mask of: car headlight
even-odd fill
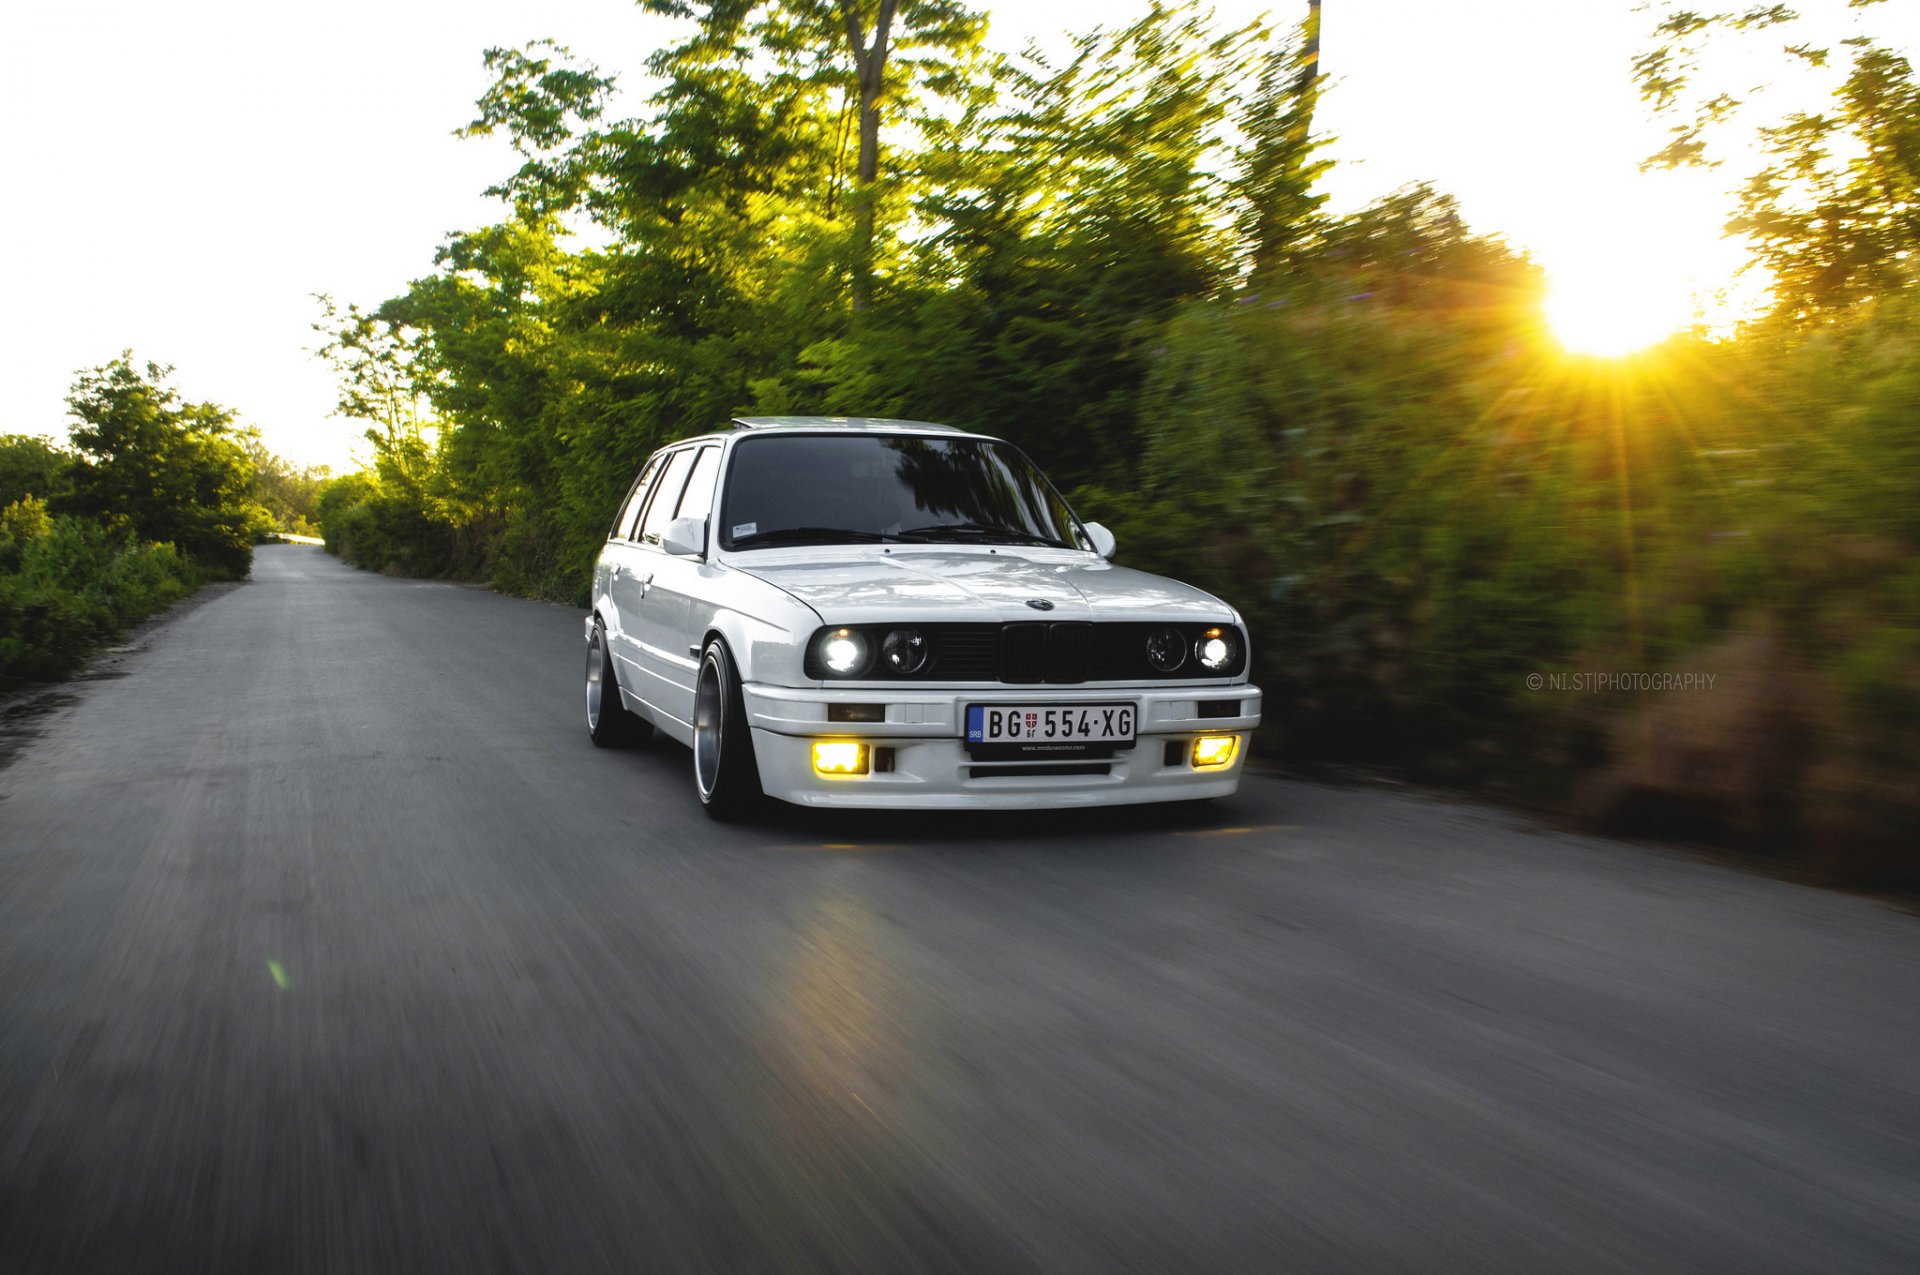
[[[1238,639],[1232,630],[1218,627],[1212,627],[1205,630],[1195,642],[1194,653],[1201,666],[1211,672],[1222,672],[1236,663],[1238,654]]]
[[[850,677],[864,671],[869,661],[870,649],[866,637],[856,629],[841,628],[827,631],[818,640],[817,652],[822,666],[833,676]]]
[[[1186,640],[1179,630],[1170,627],[1151,632],[1146,640],[1146,653],[1149,662],[1154,669],[1163,673],[1170,673],[1179,669],[1186,659]]]
[[[888,632],[883,640],[881,649],[882,659],[889,670],[897,674],[908,676],[918,674],[927,666],[930,652],[928,642],[918,629],[896,629]]]

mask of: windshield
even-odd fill
[[[719,519],[720,545],[728,550],[796,544],[865,543],[979,543],[1087,547],[1069,509],[1038,469],[1016,447],[988,440],[918,436],[850,435],[781,435],[741,440],[734,448]]]

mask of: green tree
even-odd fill
[[[254,467],[253,496],[270,517],[273,527],[283,532],[301,535],[315,535],[318,490],[331,474],[327,466],[299,467],[276,454],[256,436],[242,435],[242,442]]]
[[[211,403],[187,403],[165,382],[172,369],[151,362],[140,368],[129,353],[79,376],[67,401],[74,419],[71,441],[80,458],[73,471],[73,491],[62,503],[65,510],[128,530],[141,541],[171,543],[193,560],[236,579],[250,569],[252,540],[267,516],[251,495],[254,467],[231,411]]]
[[[1920,85],[1912,65],[1888,39],[1869,31],[1871,0],[1854,2],[1853,35],[1825,41],[1804,16],[1780,4],[1710,15],[1668,5],[1654,32],[1655,44],[1634,62],[1643,97],[1661,114],[1673,120],[1669,145],[1647,162],[1660,166],[1716,165],[1746,137],[1757,139],[1762,165],[1744,177],[1729,232],[1745,235],[1754,248],[1754,260],[1771,274],[1777,316],[1801,324],[1825,322],[1858,303],[1886,296],[1920,278]],[[1827,99],[1826,109],[1768,113],[1764,86],[1750,89],[1725,83],[1734,72],[1714,70],[1712,54],[1738,47],[1750,57],[1773,58],[1783,80],[1814,83]],[[1738,86],[1752,83],[1751,64],[1740,65]]]
[[[73,456],[44,439],[29,435],[0,435],[0,509],[31,495],[46,501],[58,502],[70,491]]]
[[[839,410],[859,410],[851,399],[874,397],[905,414],[976,426],[1021,441],[1063,482],[1129,484],[1139,453],[1138,393],[1165,324],[1183,303],[1223,292],[1238,274],[1242,250],[1232,231],[1234,200],[1228,127],[1255,79],[1264,26],[1219,31],[1191,12],[1159,7],[1128,27],[1082,35],[1059,65],[1027,57],[993,63],[995,94],[972,95],[955,119],[928,122],[915,214],[926,229],[914,249],[913,282],[859,340],[860,356],[843,347],[812,347],[802,373],[833,374],[851,393],[819,386]]]
[[[486,49],[483,62],[496,79],[476,104],[480,113],[455,135],[480,138],[504,131],[524,164],[509,180],[488,189],[487,193],[511,201],[522,218],[535,221],[580,204],[587,197],[594,171],[571,144],[602,116],[615,80],[601,75],[593,65],[574,66],[569,49],[544,39],[520,49],[497,47]]]
[[[756,58],[772,64],[771,91],[792,102],[819,101],[823,92],[839,99],[836,124],[851,114],[855,155],[849,199],[853,222],[848,251],[852,310],[862,312],[872,304],[878,215],[881,202],[882,125],[889,111],[895,123],[903,120],[921,88],[952,94],[961,83],[961,67],[978,47],[987,25],[981,15],[952,0],[716,0],[639,0],[643,7],[664,15],[697,19],[698,27],[691,39],[656,56],[652,67],[685,85],[726,66],[752,81],[751,66]],[[848,130],[834,127],[828,199],[841,187]],[[830,201],[823,210],[830,218],[836,210]]]
[[[1332,164],[1318,155],[1323,143],[1312,136],[1312,122],[1322,83],[1320,60],[1320,2],[1313,0],[1297,41],[1286,43],[1263,59],[1256,91],[1245,106],[1240,121],[1245,140],[1239,153],[1234,192],[1237,202],[1236,227],[1250,254],[1249,272],[1256,285],[1272,272],[1283,269],[1319,224],[1318,211],[1326,198],[1315,186]]]

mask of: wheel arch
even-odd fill
[[[706,651],[717,640],[724,645],[735,670],[742,682],[754,680],[750,653],[754,648],[752,629],[757,625],[745,617],[731,612],[720,612],[708,618],[700,638],[695,660],[704,661]]]

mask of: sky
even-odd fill
[[[334,416],[329,371],[313,357],[316,293],[376,304],[430,269],[433,250],[449,232],[497,220],[499,207],[480,192],[515,166],[503,142],[454,139],[489,80],[480,59],[485,47],[551,37],[631,81],[674,27],[622,0],[344,0],[308,9],[226,0],[71,0],[4,9],[0,42],[12,55],[0,88],[11,193],[0,204],[0,241],[11,246],[0,326],[0,433],[65,434],[65,396],[76,372],[131,348],[139,359],[172,364],[182,393],[232,406],[276,451],[301,464],[347,465],[360,428]],[[1640,176],[1637,161],[1660,145],[1661,127],[1646,120],[1628,73],[1650,21],[1631,0],[1325,0],[1322,69],[1332,80],[1316,123],[1332,136],[1331,207],[1345,211],[1418,179],[1454,194],[1476,230],[1499,233],[1540,257],[1573,309],[1667,307],[1681,323],[1693,285],[1721,282],[1739,260],[1718,229],[1725,216],[1712,175]],[[1146,0],[987,3],[995,46],[1011,49],[1143,12]],[[1293,8],[1219,0],[1221,20],[1294,19]]]

